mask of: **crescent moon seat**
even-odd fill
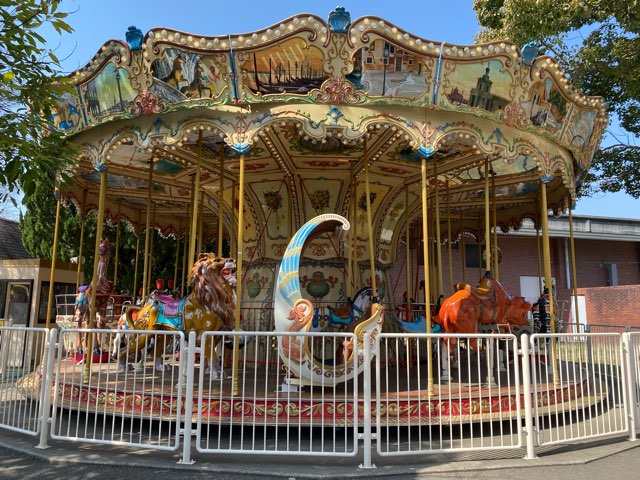
[[[358,349],[345,349],[346,353],[339,363],[336,358],[335,364],[326,364],[313,356],[309,335],[283,335],[278,338],[279,355],[289,373],[286,382],[291,385],[318,385],[333,387],[351,379],[361,373],[364,368],[364,348],[369,348],[373,356],[373,342],[365,346],[363,340],[365,333],[370,333],[373,337],[381,331],[384,318],[384,307],[374,302],[371,306],[371,315],[357,323],[354,330]],[[299,277],[299,262],[305,245],[322,233],[333,232],[337,234],[339,239],[349,230],[350,224],[344,217],[334,214],[324,214],[311,219],[298,230],[289,243],[280,265],[274,297],[275,326],[276,332],[310,332],[315,308],[312,302],[302,298]]]

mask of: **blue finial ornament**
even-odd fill
[[[545,184],[547,184],[551,183],[553,179],[553,175],[546,174],[540,176],[540,180]]]
[[[523,59],[522,62],[528,65],[531,65],[534,60],[539,54],[539,46],[536,42],[532,41],[524,45],[521,50],[522,55]]]
[[[240,154],[244,154],[248,153],[251,149],[252,148],[250,144],[248,143],[240,143],[234,142],[231,146],[232,148]]]
[[[421,158],[427,159],[431,157],[435,152],[435,150],[433,147],[421,146],[417,149],[417,151]]]
[[[126,40],[130,47],[131,51],[141,51],[142,47],[143,34],[141,30],[135,26],[129,26],[127,31],[125,35]]]
[[[328,21],[330,30],[331,32],[341,34],[346,34],[351,24],[350,17],[350,13],[343,7],[337,7],[329,13]]]

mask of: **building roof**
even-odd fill
[[[21,233],[19,229],[18,222],[2,218],[0,218],[0,259],[22,259],[33,258],[26,250],[22,244]]]
[[[574,215],[573,219],[574,237],[584,239],[640,242],[640,220],[636,219]],[[550,237],[569,238],[569,222],[567,214],[559,217],[549,216],[549,233]],[[533,222],[529,220],[525,220],[521,228],[515,233],[516,235],[535,236],[536,232]]]

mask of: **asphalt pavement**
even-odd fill
[[[523,460],[519,451],[505,459],[504,452],[479,456],[473,453],[450,455],[443,454],[427,456],[373,459],[381,463],[379,468],[371,470],[359,469],[355,458],[337,459],[333,458],[268,456],[219,454],[207,456],[194,452],[197,462],[192,465],[178,465],[179,452],[151,452],[147,450],[100,445],[50,441],[51,447],[44,450],[35,449],[37,439],[12,432],[0,430],[0,479],[42,480],[79,478],[88,479],[154,479],[166,477],[172,479],[227,479],[234,480],[272,478],[284,479],[385,478],[419,479],[428,478],[465,479],[485,478],[531,480],[543,478],[556,478],[581,480],[607,478],[627,479],[636,478],[640,469],[640,441],[631,442],[623,437],[578,445],[554,446],[537,452],[538,458],[534,460]]]

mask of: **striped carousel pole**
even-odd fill
[[[175,234],[176,240],[175,264],[174,268],[173,289],[177,289],[178,273],[179,269],[180,257],[180,235],[182,228],[181,221],[178,226],[178,229]]]
[[[223,218],[224,202],[223,198],[224,188],[224,167],[225,147],[224,142],[221,142],[220,155],[219,177],[218,206],[218,224],[217,247],[217,256],[221,258],[223,255],[223,234],[224,236]]]
[[[577,289],[577,268],[575,251],[574,234],[572,212],[573,205],[569,204],[569,216],[570,238],[571,267],[572,278],[572,282],[574,302],[574,307],[575,333],[579,333],[579,309]]]
[[[453,267],[452,244],[451,220],[450,197],[450,192],[449,181],[447,178],[446,185],[446,201],[447,223],[447,244],[448,248],[447,252],[448,256],[448,263],[450,282],[450,294],[452,295],[455,290],[454,286]]]
[[[113,286],[115,290],[117,283],[118,274],[119,254],[120,232],[120,222],[121,210],[121,206],[119,203],[118,208],[116,223],[116,241],[115,248],[114,269]]]
[[[406,303],[407,314],[406,320],[407,322],[411,321],[411,294],[412,290],[411,277],[411,266],[410,239],[410,220],[409,216],[410,212],[409,207],[409,187],[408,183],[405,187],[405,215],[406,219],[405,223],[406,251],[405,253],[406,257],[405,263],[406,285],[407,298]]]
[[[152,217],[150,235],[149,260],[148,268],[149,268],[147,279],[147,290],[145,290],[144,295],[145,297],[149,294],[154,290],[153,285],[154,281],[152,277],[153,269],[153,260],[155,241],[155,218],[156,210],[154,204],[152,212]]]
[[[347,298],[353,299],[353,249],[354,239],[352,230],[348,236],[347,240],[346,253],[347,270],[346,289]],[[349,180],[350,184],[349,193],[349,199],[348,206],[347,217],[351,222],[351,214],[353,191],[353,162],[349,162]],[[350,227],[353,229],[353,223]]]
[[[421,187],[422,218],[423,240],[423,258],[425,293],[430,291],[429,278],[429,244],[428,219],[427,196],[427,159],[423,157],[421,165],[421,178],[422,182]],[[434,389],[432,363],[432,341],[427,341],[428,379],[428,395],[433,395]],[[431,311],[429,302],[425,300],[426,333],[431,333]]]
[[[150,260],[149,255],[151,228],[152,202],[151,192],[153,179],[153,168],[154,158],[151,156],[149,167],[148,177],[147,200],[146,221],[143,266],[143,274],[142,293],[141,297],[144,301],[148,287],[149,278],[148,280],[149,262]]]
[[[365,185],[365,191],[366,197],[368,244],[369,256],[371,275],[372,297],[372,303],[378,303],[378,296],[375,261],[375,255],[374,234],[372,225],[371,204],[370,186],[367,144],[365,139],[364,146]]]
[[[459,213],[460,231],[460,245],[462,268],[462,282],[466,285],[466,250],[464,230],[463,212],[461,208]]]
[[[100,174],[100,187],[96,233],[95,247],[94,252],[94,261],[92,277],[89,322],[88,328],[95,328],[97,289],[97,284],[98,270],[100,258],[100,245],[103,233],[107,181],[108,177],[108,170],[105,164],[100,164],[96,167]],[[85,361],[85,366],[82,377],[82,384],[88,384],[91,372],[91,368],[93,353],[93,336],[88,333],[87,338]]]
[[[61,192],[57,186],[54,191],[54,196],[56,200],[56,212],[51,260],[47,306],[47,311],[45,328],[48,330],[51,325],[51,313],[53,305],[53,298],[55,282],[55,271],[56,265],[59,228],[61,208]]]
[[[495,173],[492,169],[491,174],[492,204],[493,232],[493,264],[494,278],[499,281],[499,262],[498,243],[497,232],[498,228],[497,221],[497,202],[495,182]]]
[[[434,268],[436,272],[437,285],[435,291],[434,300],[437,305],[440,297],[444,290],[443,278],[442,257],[441,232],[440,221],[439,187],[437,162],[434,158],[434,199],[435,221],[435,235],[436,261],[434,264]]]
[[[553,292],[549,236],[548,225],[548,208],[546,186],[553,178],[545,175],[541,177],[540,186],[541,196],[540,211],[542,227],[542,243],[544,267],[545,282],[548,294],[550,325],[551,334],[556,333],[555,326],[554,297]],[[553,368],[554,384],[559,385],[560,379],[557,358],[557,346],[555,337],[551,337]],[[541,317],[544,318],[545,312],[540,312]]]
[[[238,222],[237,239],[236,274],[236,290],[235,317],[234,328],[236,332],[240,332],[242,288],[243,280],[242,276],[243,272],[243,246],[244,214],[243,210],[244,196],[245,154],[243,152],[240,156],[239,175],[239,195]],[[239,394],[238,374],[239,372],[239,340],[238,335],[234,336],[233,355],[232,380],[232,389],[234,396]]]
[[[86,222],[86,211],[85,213],[86,204],[87,190],[84,188],[82,198],[82,203],[80,207],[80,216],[81,226],[79,246],[78,259],[77,273],[76,282],[76,292],[78,291],[80,286],[81,280],[81,276],[83,261],[83,251],[84,233]]]
[[[196,170],[193,185],[193,201],[191,213],[191,225],[189,241],[188,265],[192,265],[194,262],[196,247],[198,223],[199,201],[200,179],[200,174],[202,159],[202,154],[203,132],[200,128],[197,147],[197,155]]]
[[[491,278],[491,258],[492,260],[491,251],[491,234],[490,211],[489,173],[490,169],[488,158],[485,159],[484,174],[484,221],[485,243],[485,261],[486,271],[485,275]]]
[[[138,212],[138,226],[136,234],[136,248],[134,266],[134,274],[132,291],[133,301],[135,305],[138,294],[137,288],[138,274],[139,252],[140,242],[140,238],[142,233],[140,223],[140,215]]]

